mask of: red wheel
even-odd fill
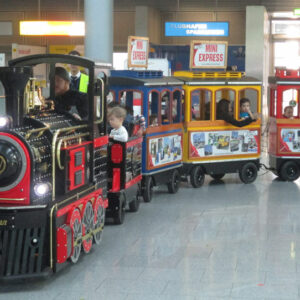
[[[69,222],[68,222],[72,230],[72,252],[70,258],[73,263],[77,262],[80,256],[82,239],[82,226],[80,212],[78,208],[77,208],[72,211],[72,212],[69,218]]]
[[[97,245],[100,244],[102,236],[103,229],[105,221],[105,212],[104,203],[101,197],[102,196],[98,196],[96,202],[95,200],[93,211],[94,209],[94,228],[93,232],[94,240]]]
[[[93,208],[91,202],[87,202],[84,208],[82,218],[82,232],[83,240],[82,244],[84,252],[87,253],[91,250],[93,239],[94,216],[94,213]]]

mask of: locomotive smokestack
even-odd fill
[[[22,125],[23,121],[24,111],[24,89],[31,75],[31,68],[25,67],[18,67],[12,68],[8,67],[0,68],[0,80],[4,86],[5,92],[6,114],[13,119],[13,127]]]

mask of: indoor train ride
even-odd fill
[[[256,179],[260,164],[261,146],[260,148],[261,122],[259,119],[247,126],[243,127],[237,127],[228,123],[223,120],[219,120],[216,113],[218,104],[221,99],[225,99],[229,101],[233,116],[236,120],[240,120],[240,100],[243,98],[249,98],[252,112],[261,113],[262,83],[254,78],[248,77],[240,72],[189,72],[179,71],[174,74],[176,78],[180,79],[183,83],[184,97],[184,116],[183,161],[184,173],[190,176],[190,181],[193,187],[200,187],[204,181],[205,174],[208,174],[215,179],[220,179],[227,173],[233,173],[238,172],[241,180],[245,183],[251,183]]]

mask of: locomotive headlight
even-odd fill
[[[51,184],[49,183],[39,183],[34,186],[35,195],[36,194],[38,196],[43,196],[49,192],[51,187]]]
[[[12,120],[11,119],[9,116],[5,116],[1,115],[3,116],[0,115],[0,128],[2,128],[9,127],[11,123]]]

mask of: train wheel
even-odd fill
[[[244,164],[240,170],[239,171],[239,176],[242,182],[246,183],[246,184],[254,182],[257,177],[257,174],[258,170],[256,164],[252,162],[247,162],[249,163]]]
[[[300,173],[298,165],[295,162],[291,161],[286,161],[282,166],[279,173],[280,174],[280,178],[287,181],[293,181],[299,178]]]
[[[137,212],[139,209],[140,204],[140,200],[138,195],[136,195],[133,200],[129,203],[129,208],[130,212]]]
[[[115,211],[113,215],[114,223],[118,225],[123,224],[125,217],[125,213],[126,201],[125,194],[121,192],[119,196],[119,206],[117,210]]]
[[[194,188],[198,188],[202,186],[204,182],[205,176],[205,175],[201,167],[202,166],[194,166],[192,169],[190,176],[190,180],[192,185]]]
[[[218,174],[212,174],[210,175],[213,179],[218,180],[222,179],[225,175],[225,173],[222,173]]]
[[[94,229],[93,234],[95,243],[98,245],[100,244],[102,236],[102,234],[105,222],[105,210],[103,201],[100,196],[99,196],[95,202],[94,205]]]
[[[167,185],[169,193],[177,193],[177,192],[179,188],[181,179],[180,176],[179,172],[177,169],[173,170],[170,182],[169,181]]]
[[[83,249],[85,253],[89,253],[92,247],[93,238],[93,234],[92,234],[94,226],[94,211],[91,202],[87,202],[84,209],[83,213],[82,222],[82,226],[83,244],[82,242]]]
[[[151,202],[153,193],[153,185],[154,187],[152,176],[146,176],[145,179],[144,189],[143,194],[144,202]]]
[[[69,221],[70,226],[72,230],[72,253],[70,257],[71,261],[75,264],[77,262],[80,256],[82,239],[82,225],[80,213],[79,209],[78,209],[73,210],[73,211]]]

